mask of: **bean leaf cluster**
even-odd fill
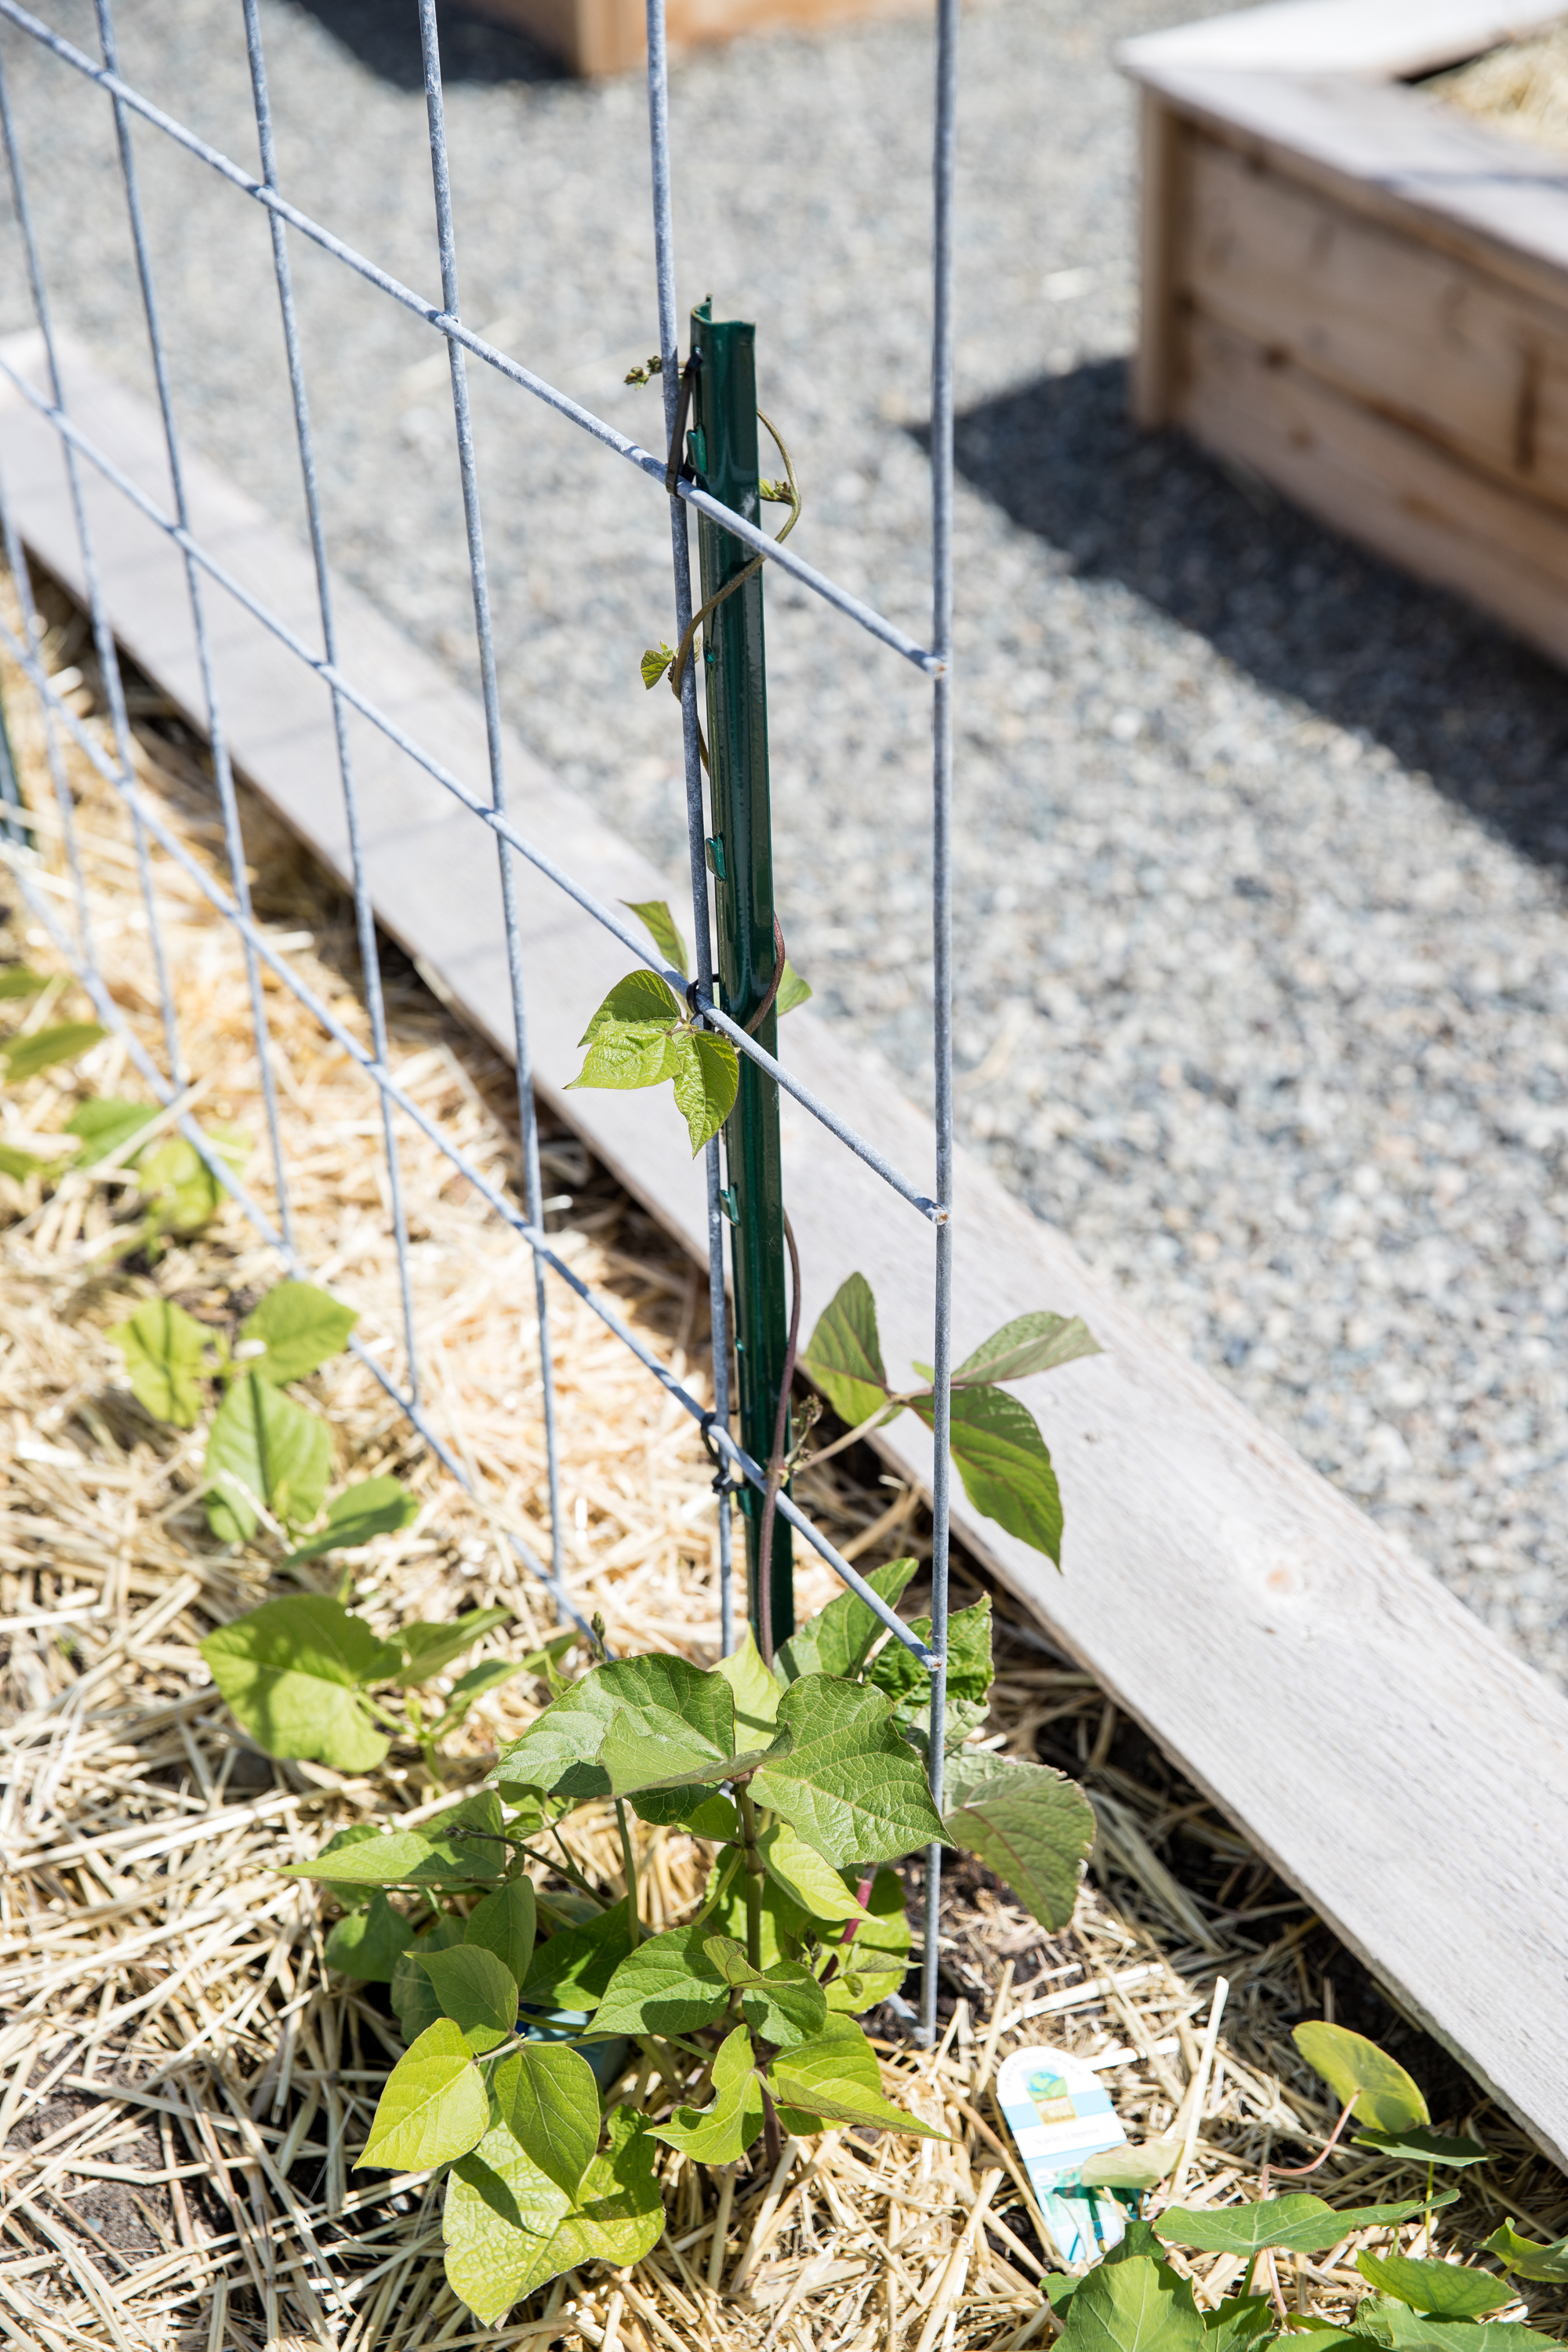
[[[931,1843],[963,1846],[1006,1876],[1037,1917],[1054,1929],[1068,1920],[1094,1822],[1082,1794],[1058,1773],[965,1744],[992,1678],[988,1600],[952,1621],[947,1791],[939,1811],[928,1782],[925,1670],[861,1598],[847,1591],[800,1629],[770,1670],[752,1643],[709,1671],[674,1654],[598,1662],[570,1680],[545,1653],[523,1662],[553,1693],[542,1713],[497,1758],[481,1788],[410,1830],[355,1824],[289,1874],[319,1882],[342,1910],[326,1946],[331,1964],[386,1987],[406,2048],[386,2082],[359,2163],[403,2170],[443,2166],[447,2272],[456,2294],[487,2325],[550,2278],[591,2258],[626,2266],[650,2249],[664,2226],[655,2161],[659,2144],[710,2166],[735,2162],[764,2135],[811,2135],[829,2126],[936,2134],[889,2098],[858,2015],[900,1990],[911,1946],[896,1861]],[[271,1601],[208,1638],[203,1653],[229,1704],[261,1744],[358,1770],[385,1749],[368,1711],[372,1691],[446,1667],[500,1612],[475,1612],[447,1630],[409,1625],[387,1641],[338,1601],[320,1594]],[[641,1927],[630,1820],[686,1829],[710,1853],[706,1888],[690,1918],[654,1936]],[[592,1885],[556,1833],[575,1811],[609,1803],[622,1824],[625,1891]],[[892,1561],[868,1580],[880,1600],[896,1605],[915,1567]],[[609,2097],[634,2064],[646,2095]]]
[[[1495,2316],[1520,2301],[1518,2280],[1568,2283],[1568,2240],[1543,2245],[1506,2222],[1482,2243],[1511,2277],[1457,2261],[1362,2251],[1355,2265],[1372,2290],[1345,2327],[1288,2311],[1273,2267],[1275,2253],[1321,2257],[1358,2231],[1394,2230],[1420,2217],[1429,2228],[1433,2212],[1457,2200],[1456,2189],[1434,2193],[1435,2174],[1489,2160],[1479,2141],[1434,2132],[1424,2095],[1405,2069],[1367,2037],[1319,2020],[1295,2028],[1297,2050],[1341,2100],[1356,2145],[1426,2170],[1424,2192],[1388,2203],[1335,2206],[1318,2194],[1296,2191],[1233,2206],[1168,2207],[1152,2222],[1132,2219],[1120,2243],[1083,2276],[1052,2275],[1046,2286],[1062,2324],[1062,2352],[1255,2352],[1283,2339],[1309,2342],[1316,2352],[1341,2343],[1359,2352],[1534,2352],[1551,2340],[1521,2322]],[[1172,2169],[1178,2144],[1151,2142],[1082,2168],[1084,2180],[1150,2187]],[[1170,2248],[1237,2257],[1245,2264],[1236,2283],[1212,2309],[1199,2309],[1190,2282],[1167,2260]],[[1137,2158],[1146,2152],[1152,2167],[1137,2179]]]

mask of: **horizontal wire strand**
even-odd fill
[[[357,274],[637,468],[665,489],[668,460],[652,454],[384,270],[268,187],[18,5],[18,0],[0,0],[0,18],[8,21],[171,139],[257,203],[274,213]],[[870,606],[692,483],[680,481],[677,493],[929,677],[941,674],[942,660]]]
[[[385,1070],[227,897],[173,830],[147,803],[139,784],[126,785],[82,723],[50,686],[36,656],[0,617],[0,646],[26,675],[40,700],[56,713],[96,769],[167,854],[371,1082],[416,1126],[496,1213],[620,1340],[759,1493],[766,1491],[766,1473],[731,1437],[712,1423],[707,1410],[605,1302],[550,1246],[548,1238],[516,1210],[481,1171]],[[776,1498],[779,1511],[904,1646],[931,1669],[942,1662],[889,1607],[791,1498],[782,1494]],[[272,1246],[281,1249],[281,1239],[193,1121],[181,1121],[181,1128],[212,1172]],[[99,981],[89,990],[108,1025],[139,1044]],[[145,1074],[160,1092],[164,1084],[149,1059]],[[26,859],[13,849],[6,859],[21,876]],[[381,1381],[391,1395],[397,1392],[388,1380]]]
[[[58,432],[182,551],[187,552],[256,620],[462,805],[550,879],[645,965],[658,973],[679,998],[688,992],[686,977],[650,954],[645,940],[574,879],[570,873],[516,830],[503,813],[480,798],[361,691],[337,666],[316,653],[182,527],[0,353],[0,372]],[[706,1021],[744,1053],[916,1211],[932,1223],[945,1223],[950,1213],[899,1171],[889,1160],[700,991],[696,1002]]]

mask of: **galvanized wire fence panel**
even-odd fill
[[[714,1399],[709,1410],[552,1248],[547,1236],[528,1041],[529,941],[518,910],[516,860],[526,859],[682,997],[689,987],[616,910],[528,839],[508,814],[505,748],[468,373],[470,359],[568,420],[647,478],[669,509],[677,646],[693,618],[688,510],[694,509],[932,681],[932,907],[936,1165],[927,1180],[898,1168],[841,1113],[806,1088],[716,1000],[696,664],[683,668],[681,708],[696,978],[689,995],[696,1015],[795,1099],[837,1142],[867,1163],[931,1230],[935,1265],[931,1633],[929,1647],[901,1623],[785,1491],[776,1509],[931,1673],[931,1777],[942,1801],[948,1581],[952,1236],[952,209],[957,0],[937,0],[933,184],[931,415],[931,644],[925,646],[701,488],[463,324],[435,0],[418,0],[441,299],[426,298],[291,204],[280,187],[258,0],[241,0],[260,174],[216,149],[121,78],[112,0],[94,0],[99,55],[90,56],[14,0],[0,0],[0,22],[54,56],[89,105],[98,94],[110,110],[171,489],[163,504],[79,428],[69,407],[1,46],[0,129],[45,369],[41,390],[1,352],[0,373],[58,435],[79,540],[79,564],[109,714],[108,741],[88,728],[44,670],[41,619],[17,523],[0,473],[0,523],[20,605],[21,634],[0,622],[0,641],[38,695],[74,900],[74,929],[64,923],[13,837],[8,852],[28,904],[179,1130],[293,1276],[311,1274],[296,1249],[263,972],[293,994],[374,1088],[402,1306],[402,1378],[355,1339],[350,1346],[458,1481],[470,1480],[424,1403],[397,1121],[410,1119],[532,1251],[550,1520],[548,1561],[515,1534],[510,1539],[568,1617],[583,1624],[566,1585],[547,1276],[567,1283],[702,1429],[724,1472],[717,1499],[723,1647],[735,1643],[730,1485],[767,1491],[767,1472],[731,1434],[721,1144],[705,1153]],[[402,726],[342,667],[290,263],[291,230],[440,335],[447,352],[489,774],[466,780]],[[152,131],[169,140],[266,211],[318,598],[318,640],[310,643],[192,532],[171,362],[139,188],[136,139]],[[516,1054],[523,1198],[520,1207],[403,1087],[390,1067],[380,956],[350,717],[380,730],[495,838]],[[254,919],[242,824],[210,637],[213,591],[234,599],[322,683],[331,703],[369,1034],[365,1045],[298,972]],[[219,804],[227,889],[210,875],[139,785],[126,694],[83,494],[84,467],[94,470],[180,551]],[[230,925],[244,958],[273,1181],[270,1208],[242,1182],[195,1120],[155,887],[154,852],[168,859]],[[131,832],[162,1044],[160,1059],[105,987],[60,754],[63,731],[123,802]],[[647,0],[647,78],[656,276],[666,436],[674,449],[681,379],[671,197],[672,160],[663,0]],[[928,1854],[922,2032],[934,2030],[941,1849]]]

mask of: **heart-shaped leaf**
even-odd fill
[[[419,2035],[389,2075],[356,2168],[374,2166],[395,2170],[419,2170],[466,2155],[484,2136],[489,2121],[489,2098],[468,2042],[455,2022],[440,2018]]]
[[[784,1822],[774,1822],[762,1832],[758,1841],[759,1853],[768,1874],[811,1917],[824,1922],[862,1921],[866,1912],[839,1873]]]
[[[990,1597],[986,1596],[971,1607],[956,1612],[949,1621],[947,1653],[947,1691],[950,1701],[984,1701],[993,1680]],[[867,1680],[887,1692],[897,1706],[913,1701],[922,1707],[929,1705],[931,1680],[929,1672],[903,1643],[889,1638],[867,1671]],[[928,1616],[913,1621],[910,1630],[930,1647],[933,1622]]]
[[[360,1548],[382,1533],[394,1531],[410,1524],[418,1514],[419,1503],[395,1477],[387,1475],[363,1481],[345,1488],[327,1505],[326,1526],[305,1538],[289,1555],[290,1566],[341,1549]]]
[[[877,2058],[859,2026],[850,2017],[830,2014],[820,2036],[782,2053],[768,2070],[768,2080],[787,2130],[797,2131],[795,2116],[807,2116],[940,2138],[948,2135],[895,2105],[884,2096]],[[808,2131],[820,2127],[813,2122],[799,2126]]]
[[[1507,2281],[1450,2263],[1363,2252],[1356,2256],[1358,2270],[1377,2291],[1430,2316],[1441,2319],[1473,2319],[1518,2301],[1518,2291]]]
[[[1059,1566],[1063,1517],[1059,1492],[1050,1455],[1033,1416],[1020,1401],[995,1386],[981,1385],[953,1390],[951,1402],[950,1448],[969,1500],[976,1509]],[[920,1399],[913,1409],[931,1428],[935,1410],[930,1399]]]
[[[1293,2028],[1292,2040],[1304,2059],[1328,2084],[1343,2105],[1352,2105],[1357,2123],[1394,2133],[1430,2123],[1426,2100],[1408,2073],[1370,2040],[1342,2026],[1314,2020]]]
[[[1093,1843],[1096,1825],[1092,1809],[1076,1784],[1050,1768],[963,1748],[949,1759],[944,1787],[944,1824],[954,1843],[973,1853],[1011,1887],[1035,1918],[1052,1930],[1066,1927],[1073,1913],[1081,1864]]]
[[[560,2043],[535,2041],[499,2063],[492,2086],[500,2116],[534,2165],[574,2200],[597,2148],[601,2121],[599,2090],[589,2064],[579,2053]]]
[[[133,1394],[153,1417],[184,1428],[193,1427],[200,1412],[205,1352],[215,1335],[174,1301],[156,1297],[146,1301],[124,1322],[110,1328],[105,1336],[124,1356]]]
[[[294,1404],[258,1374],[247,1373],[231,1386],[212,1423],[203,1470],[203,1487],[209,1526],[221,1541],[240,1542],[255,1535],[261,1507],[285,1525],[304,1526],[320,1513],[331,1469],[331,1443],[329,1426],[321,1417]]]
[[[520,1876],[483,1897],[467,1921],[464,1942],[483,1947],[501,1961],[518,1986],[526,1981],[536,1937],[536,1898],[531,1880]]]
[[[1271,2246],[1307,2254],[1325,2251],[1358,2229],[1390,2228],[1426,2210],[1424,2200],[1335,2210],[1315,2195],[1294,2193],[1239,2206],[1213,2209],[1168,2208],[1153,2225],[1164,2242],[1205,2252],[1251,2254]],[[1431,2200],[1432,2209],[1453,2202],[1458,2193],[1451,2190]]]
[[[689,1030],[671,1039],[673,1087],[676,1102],[687,1123],[694,1159],[723,1126],[734,1106],[739,1087],[739,1063],[736,1049],[727,1037],[712,1030]]]
[[[763,2127],[765,2114],[753,2066],[753,2053],[747,2028],[739,2025],[725,2038],[714,2058],[711,2076],[713,2101],[706,2110],[679,2105],[667,2125],[654,2127],[654,2136],[682,2151],[692,2162],[718,2166],[736,2161],[753,2142]]]
[[[240,1341],[264,1344],[265,1354],[248,1360],[247,1369],[257,1376],[277,1385],[302,1379],[342,1350],[360,1317],[319,1286],[288,1279],[266,1294],[240,1326]]]
[[[791,1684],[780,1699],[779,1742],[752,1776],[752,1797],[784,1819],[808,1844],[836,1864],[895,1858],[925,1844],[952,1843],[933,1806],[918,1759],[890,1720],[890,1702],[879,1691],[813,1675]]]
[[[724,1779],[735,1759],[734,1695],[723,1675],[701,1671],[678,1656],[658,1654],[596,1666],[557,1698],[500,1758],[491,1778],[503,1786],[521,1785],[583,1797],[612,1793],[611,1763],[616,1774],[616,1793],[631,1794],[638,1788]]]
[[[715,1670],[728,1683],[733,1695],[737,1741],[742,1745],[765,1748],[774,1735],[781,1685],[762,1659],[749,1624],[740,1648],[720,1661]]]
[[[686,2033],[717,2022],[728,2003],[730,1983],[704,1947],[714,1931],[711,1924],[700,1922],[647,1938],[623,1958],[609,1981],[595,2015],[595,2032],[634,2035]]]
[[[200,1651],[219,1691],[242,1726],[269,1755],[317,1760],[341,1771],[363,1771],[379,1763],[387,1753],[388,1739],[372,1727],[357,1695],[363,1684],[384,1676],[389,1654],[366,1623],[324,1595],[301,1596],[271,1601],[205,1638]],[[314,1875],[353,1878],[359,1874],[335,1864]]]
[[[835,1412],[850,1427],[858,1426],[889,1400],[889,1387],[881,1353],[874,1297],[866,1277],[856,1272],[847,1278],[819,1318],[801,1360],[801,1369],[823,1392]]]
[[[996,1331],[955,1369],[951,1378],[955,1388],[1025,1378],[1102,1351],[1079,1317],[1067,1318],[1047,1311],[1037,1311],[1016,1318]]]
[[[1205,2352],[1205,2327],[1189,2282],[1179,2278],[1169,2265],[1145,2255],[1134,2255],[1119,2262],[1103,2262],[1089,2272],[1073,2291],[1061,2336],[1063,2352]]]
[[[686,1020],[686,1009],[658,975],[644,969],[629,974],[616,983],[595,1012],[579,1043],[588,1049],[582,1069],[569,1087],[624,1090],[646,1087],[675,1076],[677,1066],[673,1033]]]
[[[854,1591],[847,1591],[837,1597],[777,1649],[778,1668],[783,1680],[795,1681],[810,1673],[847,1679],[857,1676],[883,1629],[882,1622]],[[891,1608],[896,1608],[918,1565],[913,1557],[897,1559],[868,1574],[865,1581]]]
[[[475,2053],[482,2054],[510,2037],[517,2025],[519,1986],[502,1960],[484,1945],[465,1942],[447,1950],[422,1955],[419,1963],[430,1980],[443,2014],[457,2024]]]
[[[444,2218],[447,2278],[454,2292],[485,2326],[493,2326],[522,2297],[559,2274],[595,2261],[626,2269],[649,2252],[664,2231],[664,2206],[654,2171],[654,2145],[642,2115],[619,2107],[608,2118],[605,2150],[591,2162],[574,2202],[533,2163],[504,2122],[493,2126],[477,2147],[458,2160],[448,2181]]]

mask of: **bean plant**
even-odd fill
[[[1266,2166],[1259,2200],[1235,2206],[1166,2207],[1152,2221],[1131,2221],[1121,2242],[1082,2275],[1052,2274],[1046,2289],[1062,2325],[1062,2352],[1251,2352],[1288,2336],[1322,2349],[1342,2343],[1359,2352],[1533,2352],[1551,2340],[1524,2324],[1493,2315],[1520,2302],[1519,2280],[1568,2285],[1568,2240],[1543,2245],[1507,2221],[1481,2243],[1511,2277],[1455,2261],[1363,2251],[1355,2266],[1372,2290],[1345,2327],[1287,2308],[1274,2255],[1322,2256],[1358,2231],[1392,2230],[1420,2217],[1429,2232],[1432,2212],[1457,2200],[1456,2189],[1434,2194],[1435,2174],[1489,2161],[1489,2152],[1479,2141],[1435,2133],[1423,2093],[1403,2067],[1368,2038],[1321,2020],[1296,2027],[1293,2038],[1300,2053],[1343,2103],[1339,2126],[1316,2160],[1293,2171]],[[1268,2193],[1269,2177],[1301,2179],[1317,2172],[1352,2123],[1354,2145],[1426,2172],[1424,2193],[1394,2202],[1335,2207],[1312,2192]],[[1191,2284],[1166,2259],[1169,2248],[1242,2258],[1244,2269],[1215,2306],[1200,2310]],[[1170,2169],[1163,2142],[1145,2167],[1143,2149],[1120,2148],[1082,2167],[1085,2184],[1143,2188]]]
[[[798,1630],[769,1670],[752,1642],[707,1671],[675,1654],[596,1661],[574,1680],[535,1659],[555,1696],[470,1794],[416,1829],[356,1824],[290,1874],[321,1882],[345,1909],[327,1945],[328,1960],[352,1976],[385,1984],[407,2048],[387,2079],[359,2164],[403,2170],[443,2167],[447,2274],[456,2294],[487,2325],[556,2274],[594,2258],[624,2267],[647,2253],[664,2228],[655,2157],[663,2145],[702,2165],[731,2165],[755,2145],[842,2126],[932,2134],[884,2095],[878,2061],[858,2017],[900,1987],[911,1940],[896,1861],[934,1844],[963,1848],[995,1870],[1047,1927],[1068,1922],[1094,1821],[1081,1791],[1057,1771],[968,1744],[992,1678],[989,1600],[951,1621],[945,1794],[939,1812],[927,1782],[929,1675],[861,1598],[847,1591]],[[240,1722],[266,1746],[278,1736],[347,1769],[363,1757],[353,1710],[373,1680],[408,1670],[341,1603],[303,1596],[273,1601],[206,1640],[203,1654]],[[688,1832],[709,1855],[706,1887],[689,1919],[650,1936],[640,1918],[632,1818]],[[562,1832],[572,1815],[609,1807],[620,1832],[621,1887],[592,1885]],[[916,1568],[901,1559],[868,1580],[894,1606]],[[640,2092],[614,2096],[630,2069]]]

